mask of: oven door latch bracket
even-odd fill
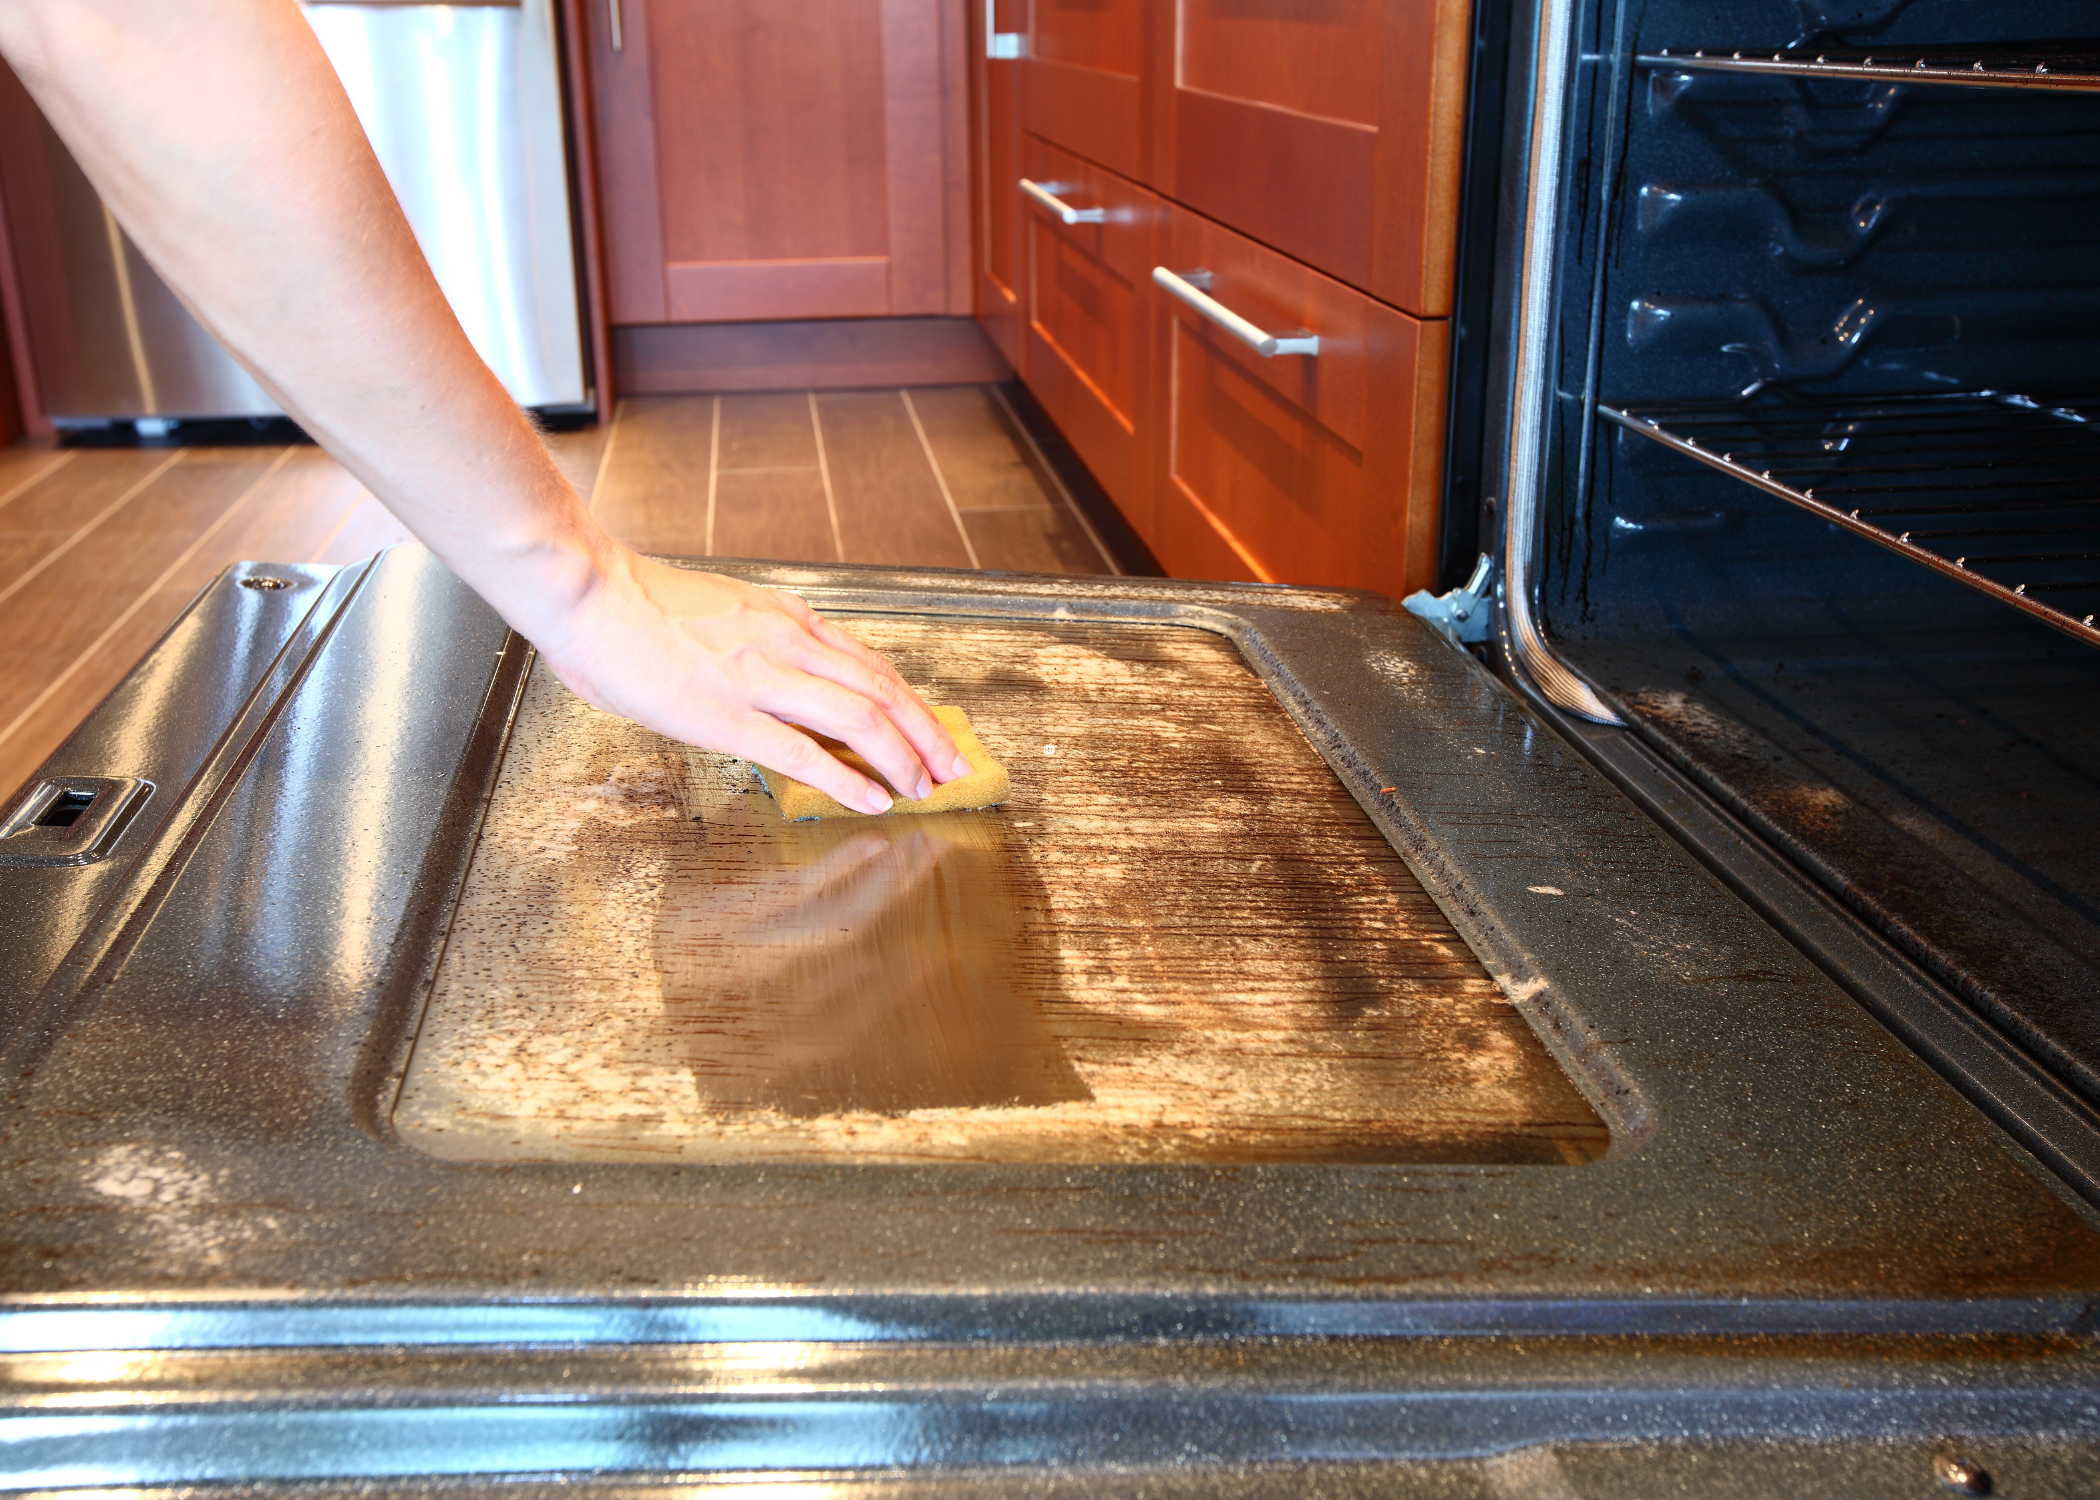
[[[1470,577],[1464,586],[1439,596],[1422,589],[1402,600],[1406,609],[1455,643],[1463,644],[1485,642],[1488,637],[1494,564],[1490,554],[1482,553]]]

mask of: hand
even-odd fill
[[[878,770],[898,792],[917,797],[968,772],[970,766],[931,712],[882,656],[849,637],[796,596],[714,574],[671,567],[616,546],[601,557],[596,583],[576,608],[567,629],[535,642],[559,679],[586,701],[686,743],[758,762],[824,791],[843,805],[877,814],[889,810],[892,796],[788,725],[799,725],[848,744]]]

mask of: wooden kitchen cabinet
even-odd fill
[[[1250,4],[1245,0],[1169,0],[1152,11],[1160,65],[1149,82],[1154,137],[1149,181],[1159,192],[1422,318],[1450,313],[1471,0],[1304,0],[1290,5]]]
[[[972,68],[973,221],[976,250],[976,316],[993,343],[1025,381],[1025,315],[1026,217],[1023,198],[1014,187],[1021,174],[1021,62],[1015,40],[1025,38],[1026,0],[987,0],[983,6],[970,5]]]
[[[1027,198],[1027,379],[1038,399],[1108,494],[1141,532],[1150,517],[1151,343],[1145,336],[1153,294],[1150,279],[1160,243],[1162,206],[1155,196],[1127,180],[1031,135],[1023,140],[1024,178],[1086,218],[1070,225],[1039,199]],[[1018,181],[1006,189],[1020,198]]]
[[[627,325],[968,313],[971,307],[962,8],[935,0],[598,0],[591,6],[592,98],[605,228],[610,321]]]
[[[1152,64],[1157,15],[1165,8],[1156,0],[1030,0],[1029,26],[1026,33],[1025,124],[1032,133],[1135,181],[1147,178],[1144,92],[1155,70]]]
[[[1171,575],[1359,586],[1399,595],[1433,583],[1448,331],[1443,321],[1415,319],[1195,213],[1171,207],[1166,264],[1198,281],[1208,272],[1208,295],[1266,332],[1317,334],[1317,354],[1262,356],[1209,319],[1163,292],[1152,300],[1158,434],[1150,518],[1136,524]]]

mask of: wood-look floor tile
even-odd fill
[[[341,533],[352,513],[370,497],[360,482],[319,447],[301,446],[288,451],[281,462],[258,482],[185,575],[200,587],[231,561],[249,561],[296,564],[311,561]]]
[[[1,594],[78,532],[175,457],[165,451],[123,451],[82,453],[48,478],[28,488],[0,510],[0,535],[43,538],[42,542],[18,553],[0,573]]]
[[[368,494],[350,514],[335,535],[326,541],[309,560],[316,563],[341,565],[366,559],[387,547],[413,542],[414,538],[405,525],[381,502]]]
[[[972,561],[901,396],[896,390],[876,393],[834,393],[817,396],[825,455],[837,506],[846,562],[968,568]]]
[[[717,485],[714,556],[791,561],[831,562],[837,558],[829,511],[820,473],[813,469],[720,474]]]
[[[170,587],[150,592],[101,644],[65,663],[54,664],[51,672],[65,676],[47,696],[40,688],[0,706],[0,806],[4,806],[96,705],[123,680],[195,597],[196,589]]]
[[[597,487],[594,514],[613,536],[644,552],[696,555],[705,551],[706,508],[713,421],[712,397],[631,397],[621,401],[617,434]]]
[[[226,514],[277,456],[273,449],[185,450],[185,461],[171,467],[19,589],[0,618],[0,723],[10,722],[50,679],[82,653],[144,592],[167,586],[166,573],[193,546],[198,536]]]
[[[1061,504],[1053,485],[1040,471],[989,391],[982,386],[917,388],[908,393],[958,509]]]
[[[816,467],[818,460],[808,394],[803,391],[721,395],[721,425],[719,463],[721,470]]]
[[[975,509],[963,512],[963,521],[970,534],[981,568],[1011,571],[1086,574],[1104,574],[1109,571],[1092,540],[1066,507],[1029,506],[1006,509]]]
[[[0,506],[4,506],[10,498],[24,490],[32,481],[50,476],[56,469],[77,458],[77,452],[57,448],[47,443],[22,441],[0,448]]]
[[[587,504],[591,502],[611,424],[602,422],[571,431],[544,434],[544,440],[557,465],[576,488]]]

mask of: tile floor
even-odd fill
[[[943,387],[902,390],[635,398],[622,401],[611,424],[549,437],[550,447],[612,533],[643,550],[667,554],[1093,573],[1121,571],[997,387]],[[314,447],[71,449],[22,442],[0,450],[0,799],[3,803],[147,650],[201,588],[232,561],[349,563],[409,537],[398,521],[333,460]]]

